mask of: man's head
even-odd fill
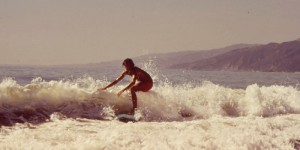
[[[130,69],[134,67],[135,66],[132,60],[133,59],[127,58],[123,61],[122,65],[126,67],[126,69]]]

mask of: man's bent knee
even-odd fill
[[[133,87],[129,90],[132,92],[136,92],[137,90],[136,86]]]

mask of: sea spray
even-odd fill
[[[243,110],[243,114],[246,115],[264,116],[265,117],[278,115],[279,114],[300,113],[300,91],[296,88],[289,86],[281,86],[275,85],[267,87],[265,86],[260,87],[256,84],[247,87],[245,91],[245,96],[241,99],[240,104],[240,105]]]
[[[178,121],[210,118],[216,115],[233,117],[244,116],[260,116],[267,117],[285,114],[300,114],[300,92],[297,88],[289,86],[259,86],[255,84],[249,86],[245,89],[235,89],[215,84],[205,80],[201,85],[183,84],[173,85],[169,83],[162,83],[155,86],[151,91],[146,93],[142,92],[137,92],[138,100],[138,109],[143,116],[141,120],[148,121]],[[35,79],[29,84],[22,86],[17,83],[14,79],[10,78],[4,79],[0,85],[0,113],[6,122],[36,122],[45,122],[53,112],[59,112],[67,117],[74,118],[104,119],[106,117],[104,108],[111,108],[114,113],[126,113],[131,109],[132,105],[131,98],[127,91],[119,97],[115,94],[121,89],[124,88],[124,84],[117,85],[109,91],[100,91],[96,92],[98,87],[108,83],[105,81],[101,81],[89,77],[72,80],[45,81],[41,78]]]
[[[1,124],[0,133],[0,148],[5,149],[41,149],[46,148],[51,149],[292,149],[297,149],[300,136],[299,87],[286,85],[264,85],[251,83],[240,89],[216,83],[197,72],[184,76],[172,71],[173,75],[167,77],[157,70],[150,74],[156,76],[154,88],[147,92],[137,92],[138,100],[138,109],[135,116],[140,118],[138,122],[123,123],[115,119],[115,114],[128,112],[132,106],[130,92],[124,92],[119,98],[116,94],[128,84],[126,80],[104,91],[95,91],[117,77],[119,72],[113,73],[108,77],[92,77],[88,75],[79,76],[68,79],[59,78],[53,79],[39,77],[27,82],[21,82],[16,78],[3,78],[0,84],[0,120]],[[218,72],[212,72],[214,77]],[[199,76],[204,77],[198,80]]]

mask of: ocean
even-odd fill
[[[116,114],[129,111],[132,106],[129,92],[125,92],[119,97],[115,95],[132,80],[128,77],[115,86],[103,91],[96,92],[98,88],[105,86],[111,81],[119,76],[123,68],[119,66],[114,67],[76,66],[0,66],[0,121],[1,125],[0,140],[0,149],[82,149],[93,150],[135,149],[152,150],[157,149],[162,150],[175,149],[242,150],[253,150],[276,149],[289,150],[300,149],[300,73],[266,72],[201,71],[183,70],[158,69],[154,63],[150,61],[139,65],[153,77],[154,87],[148,92],[138,92],[138,109],[135,115],[137,122],[121,122],[115,119]]]

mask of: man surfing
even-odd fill
[[[131,93],[133,107],[129,113],[130,114],[134,114],[137,107],[137,99],[136,92],[139,91],[147,92],[148,91],[152,88],[153,84],[153,81],[151,77],[148,73],[141,69],[135,66],[132,60],[133,59],[128,58],[124,60],[122,64],[125,68],[125,69],[119,77],[106,86],[98,90],[105,90],[110,87],[114,85],[124,78],[126,74],[127,75],[134,77],[133,78],[130,84],[127,86],[117,94],[119,96],[125,91],[129,89]]]

